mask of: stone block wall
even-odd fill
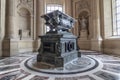
[[[104,39],[103,46],[103,51],[108,54],[116,54],[120,55],[120,39],[106,39],[105,41]]]

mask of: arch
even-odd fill
[[[18,5],[17,8],[17,10],[18,14],[20,9],[25,9],[30,12],[31,15],[33,15],[33,11],[29,6],[28,7],[26,3],[26,5],[20,4],[22,5]]]
[[[20,8],[19,11],[19,15],[24,17],[28,17],[27,16],[29,17],[31,14],[29,10],[25,8]]]
[[[87,31],[87,35],[89,35],[89,28],[90,24],[89,26],[90,20],[89,18],[90,14],[88,9],[84,9],[80,11],[78,15],[78,27],[79,31],[78,34],[79,32],[79,36],[82,30],[86,30]]]

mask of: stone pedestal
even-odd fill
[[[7,57],[15,55],[18,53],[18,40],[10,39],[5,39],[7,40],[3,40],[2,48],[3,54],[2,55],[3,57]]]
[[[65,63],[66,63],[78,57],[79,55],[80,57],[80,55],[77,50],[76,37],[70,33],[66,32],[64,33],[49,33],[45,35],[41,36],[40,35],[41,41],[41,46],[39,50],[39,54],[37,56],[37,61],[40,62],[44,62],[54,65],[56,67],[63,67]]]
[[[78,39],[78,43],[80,47],[80,49],[86,50],[90,50],[90,42],[89,37],[87,31],[88,30],[81,30],[80,34],[80,38]]]
[[[81,30],[80,35],[80,39],[85,40],[89,39],[88,38],[87,30]]]

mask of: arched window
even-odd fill
[[[120,0],[113,0],[112,2],[113,10],[112,8],[113,12],[113,36],[120,36]]]
[[[55,10],[63,11],[63,6],[59,4],[47,4],[46,14],[47,13],[48,13]]]
[[[63,12],[63,5],[57,4],[47,4],[46,9],[46,13],[47,13],[51,12],[55,10],[59,10],[59,11]],[[46,27],[46,32],[50,31],[49,30],[49,27],[47,25]]]

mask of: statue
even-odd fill
[[[89,35],[89,29],[88,25],[89,27],[88,22],[89,24],[88,19],[89,16],[83,16],[79,18],[78,19],[78,24],[79,28],[78,26],[79,30],[79,31],[86,30],[87,31],[87,35]],[[80,31],[79,34],[80,36]]]
[[[81,30],[86,30],[88,25],[86,24],[88,23],[87,19],[83,16],[81,16],[83,17],[78,19],[79,23],[80,27],[81,25]]]

